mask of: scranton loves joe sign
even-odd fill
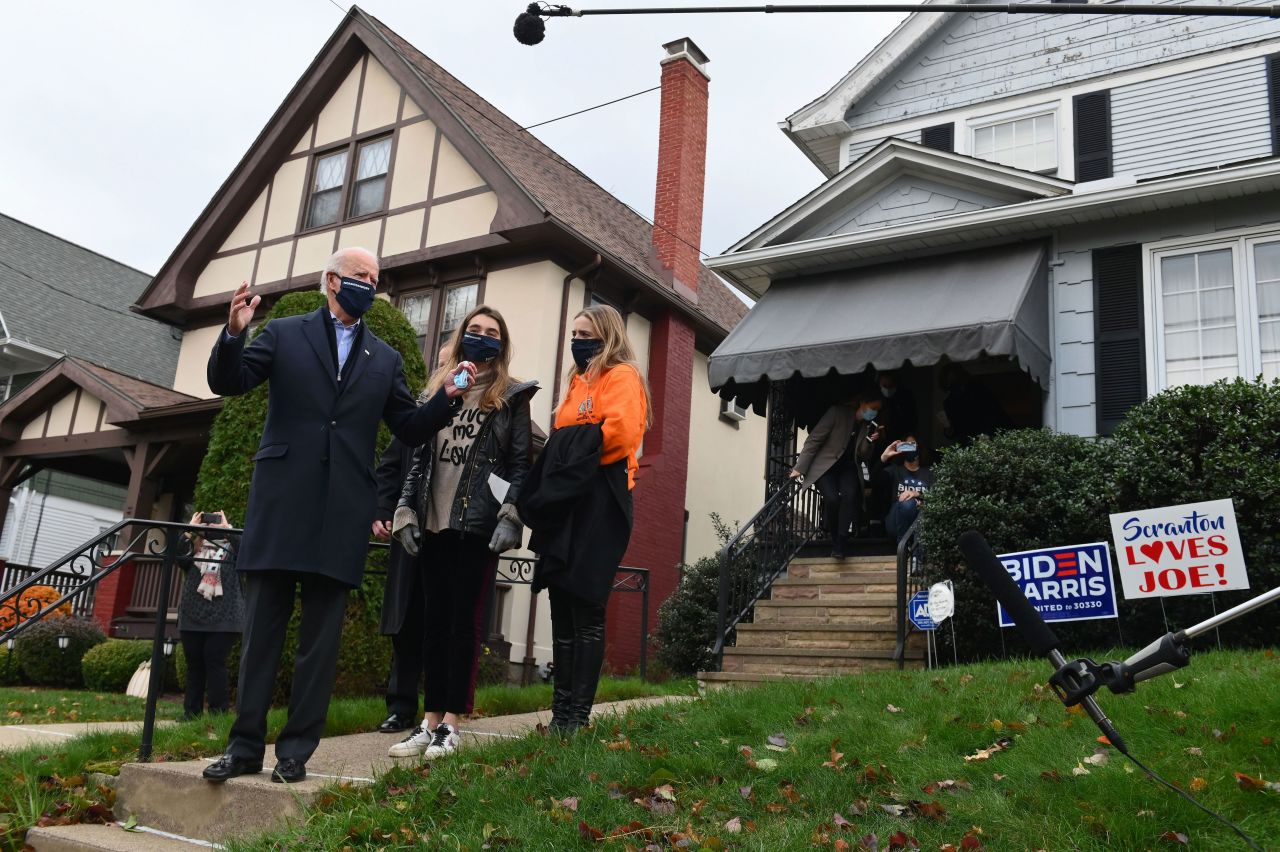
[[[1008,573],[1032,605],[1046,621],[1065,621],[1112,618],[1117,614],[1109,551],[1106,542],[1085,545],[1029,551],[1002,555],[998,557]],[[1012,627],[1015,623],[998,603],[998,614],[1000,627]]]
[[[1232,500],[1221,500],[1109,515],[1125,599],[1196,594],[1249,588],[1243,553],[1238,535]]]

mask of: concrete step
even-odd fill
[[[791,649],[805,648],[812,649],[844,650],[865,649],[872,650],[893,649],[896,644],[896,629],[893,624],[881,621],[864,625],[784,623],[773,622],[742,624],[737,627],[736,648],[765,647]]]
[[[131,831],[125,831],[120,823],[104,825],[90,825],[86,824],[32,828],[27,834],[26,845],[37,852],[196,852],[210,849],[212,844],[158,832],[144,827]]]
[[[697,676],[700,692],[704,693],[708,691],[732,687],[748,687],[771,683],[785,683],[794,681],[792,676],[777,674],[749,674],[738,672],[698,672]]]
[[[857,599],[864,605],[877,605],[896,608],[896,595],[894,591],[887,592],[869,591],[860,583],[817,578],[781,578],[773,584],[770,594],[772,600],[799,600],[803,599],[824,600],[834,599],[843,600]]]
[[[896,608],[882,604],[866,604],[857,599],[845,600],[829,599],[784,599],[762,600],[756,604],[753,619],[756,624],[780,622],[806,624],[838,624],[857,625],[888,622],[896,620]]]
[[[896,570],[896,556],[860,556],[849,556],[843,559],[836,559],[829,557],[809,557],[792,559],[791,566],[821,570],[833,568],[839,570]]]

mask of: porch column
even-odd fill
[[[767,499],[786,485],[798,450],[796,426],[793,412],[788,403],[786,381],[771,381],[769,389],[767,408],[768,425],[767,430],[766,490],[765,497]]]
[[[150,467],[158,459],[153,445],[147,442],[140,442],[132,450],[125,448],[125,454],[130,466],[130,480],[123,513],[125,518],[146,518],[150,516],[158,489],[157,484],[148,475]],[[104,578],[99,584],[95,599],[93,617],[108,634],[113,620],[125,613],[131,599],[136,571],[136,566],[130,563]],[[132,528],[127,528],[121,538],[122,543],[127,543],[137,532]],[[141,550],[140,543],[132,549]]]

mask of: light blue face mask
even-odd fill
[[[875,420],[879,413],[874,409],[869,407],[864,409],[861,415],[862,419],[867,422],[871,422]]]

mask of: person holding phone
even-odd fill
[[[496,309],[480,304],[465,317],[452,337],[447,356],[430,378],[424,397],[453,382],[459,364],[474,363],[474,381],[466,383],[461,406],[449,427],[415,450],[392,521],[392,530],[420,577],[424,598],[409,604],[422,608],[425,715],[421,724],[388,751],[390,757],[435,759],[454,753],[460,742],[458,727],[462,716],[472,712],[486,608],[492,592],[499,554],[521,545],[523,530],[514,507],[532,460],[531,399],[538,390],[537,381],[516,381],[509,373],[513,349],[505,319]]]
[[[840,560],[846,556],[849,536],[858,534],[864,491],[864,466],[878,457],[884,430],[877,421],[883,402],[878,389],[858,393],[852,400],[831,406],[810,431],[790,476],[815,485],[822,496],[825,524],[833,543],[832,556]]]
[[[916,519],[926,494],[933,484],[932,470],[922,461],[922,448],[916,436],[909,434],[903,439],[892,442],[882,453],[883,473],[892,502],[885,520],[886,531],[898,541],[905,536]]]
[[[194,718],[203,713],[207,695],[209,714],[221,714],[229,711],[228,654],[243,630],[245,607],[240,578],[235,566],[238,541],[236,537],[218,534],[214,529],[184,534],[186,553],[177,560],[184,573],[178,609],[178,627],[187,667],[183,720]],[[191,517],[190,525],[223,529],[231,529],[223,511],[210,513],[198,512]]]

